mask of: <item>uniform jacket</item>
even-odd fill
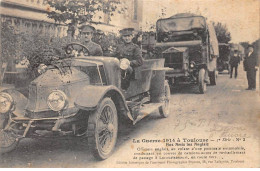
[[[257,64],[256,59],[257,61],[256,57],[255,53],[253,51],[249,57],[247,53],[245,60],[244,61],[244,70],[247,71],[255,70],[256,65],[257,67]]]
[[[114,54],[112,55],[119,59],[126,58],[130,61],[130,66],[133,67],[137,67],[142,65],[143,63],[142,53],[141,50],[137,44],[131,43],[127,44],[123,43],[123,44],[118,45]]]
[[[89,52],[89,56],[103,56],[103,52],[101,46],[91,41],[87,43],[84,42],[83,45],[84,45],[88,48]]]

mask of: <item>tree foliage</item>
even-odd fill
[[[17,46],[20,45],[16,42],[18,42],[18,38],[16,33],[15,32],[14,27],[13,27],[9,24],[7,22],[3,22],[1,25],[1,62],[7,62],[7,60],[13,58],[16,54],[18,50]]]
[[[83,23],[88,22],[92,22],[93,18],[98,12],[102,12],[106,14],[108,14],[109,18],[115,14],[113,13],[119,12],[117,13],[122,13],[125,9],[121,7],[120,9],[119,5],[121,4],[120,0],[49,0],[48,3],[51,7],[55,9],[56,10],[48,12],[48,17],[53,19],[57,22],[61,22],[63,23],[68,22],[74,25]],[[97,17],[101,18],[101,15]]]
[[[219,43],[228,43],[231,39],[231,34],[228,30],[227,26],[222,24],[223,23],[218,22],[217,23],[213,23],[216,33],[217,38]]]

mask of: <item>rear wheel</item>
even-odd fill
[[[94,113],[89,116],[88,123],[88,129],[87,133],[88,137],[88,144],[92,151],[94,156],[99,160],[103,160],[109,157],[112,153],[114,149],[116,143],[118,130],[118,120],[117,111],[114,103],[109,97],[103,99]]]
[[[162,97],[161,102],[163,102],[163,106],[160,107],[159,110],[160,115],[165,118],[168,117],[168,116],[170,112],[169,105],[170,101],[170,97],[171,93],[170,92],[170,88],[168,82],[169,81],[165,81],[164,88],[163,96]]]
[[[10,130],[4,129],[6,126],[7,122],[5,122],[5,120],[3,116],[1,116],[0,123],[1,121],[0,130],[0,154],[9,152],[15,149],[15,148],[18,144],[19,140],[18,137],[14,132]]]
[[[200,69],[198,78],[199,90],[200,93],[203,94],[206,92],[206,88],[205,77],[205,73],[206,73],[204,68]]]

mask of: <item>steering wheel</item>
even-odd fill
[[[84,45],[80,43],[72,42],[73,43],[69,43],[65,48],[65,50],[66,54],[71,55],[72,55],[73,52],[76,51],[78,52],[79,55],[82,51],[85,56],[89,56],[90,53],[88,48]]]

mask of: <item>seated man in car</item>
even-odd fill
[[[122,79],[123,77],[122,84],[122,89],[126,89],[129,87],[131,75],[132,75],[134,68],[141,66],[143,63],[142,52],[138,45],[137,45],[132,42],[133,36],[134,38],[133,33],[134,29],[132,28],[127,28],[120,30],[120,34],[123,41],[123,43],[117,46],[115,53],[112,55],[118,58],[119,60],[123,60],[125,58],[129,60],[130,62],[130,66],[125,70],[127,71],[122,72]]]
[[[88,51],[89,54],[87,54],[85,55],[92,56],[103,56],[103,52],[101,46],[93,42],[92,39],[93,35],[95,31],[95,28],[92,26],[88,25],[84,25],[79,28],[80,32],[80,37],[81,43],[87,47]]]
[[[114,54],[117,58],[121,59],[126,58],[130,61],[130,66],[133,68],[140,66],[143,64],[142,52],[138,45],[137,45],[132,42],[133,36],[134,38],[133,33],[134,29],[132,28],[126,28],[121,30],[120,29],[120,34],[123,41],[123,43],[117,46],[115,54]]]

